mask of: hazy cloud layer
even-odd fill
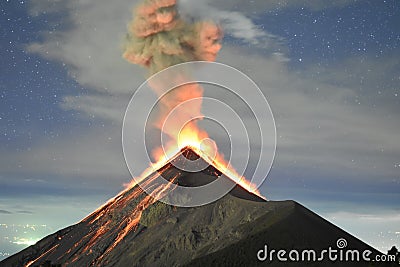
[[[400,242],[400,217],[396,211],[377,209],[377,212],[358,213],[342,211],[331,213],[323,214],[324,217],[330,221],[334,221],[340,227],[352,233],[358,232],[357,236],[369,244],[372,245],[382,252],[386,253],[389,248],[393,245]],[[376,240],[375,235],[380,237],[379,241]]]
[[[0,214],[12,214],[12,212],[5,210],[0,210]]]
[[[271,10],[281,9],[296,8],[308,8],[312,10],[321,10],[333,8],[337,8],[344,7],[351,4],[354,4],[358,0],[335,0],[331,1],[317,0],[310,0],[312,1],[304,0],[258,0],[250,1],[245,3],[239,0],[225,1],[214,1],[208,0],[207,2],[221,9],[236,10],[243,12],[250,15],[254,15]],[[189,1],[196,1],[194,0],[186,0]]]
[[[344,176],[354,176],[356,180],[370,179],[374,176],[379,176],[377,183],[396,175],[396,163],[393,159],[400,156],[400,146],[396,141],[400,126],[393,116],[382,118],[381,114],[386,112],[385,99],[373,109],[363,103],[356,103],[359,85],[347,78],[359,59],[350,57],[338,67],[324,68],[310,65],[301,70],[290,70],[287,65],[290,59],[283,53],[273,49],[284,45],[278,38],[255,26],[250,17],[238,11],[229,11],[229,7],[239,6],[238,2],[223,2],[224,9],[218,9],[222,4],[208,2],[200,3],[188,0],[181,2],[184,14],[201,17],[219,18],[229,33],[255,47],[262,41],[271,42],[269,53],[258,54],[256,50],[225,45],[218,60],[238,68],[255,80],[269,100],[276,119],[278,134],[278,148],[276,165],[280,168],[290,167],[322,172],[330,172]],[[31,152],[19,157],[27,171],[42,171],[55,174],[75,172],[81,176],[114,175],[124,168],[119,143],[119,133],[124,110],[130,95],[144,80],[144,72],[137,67],[124,62],[121,56],[121,40],[126,31],[126,25],[131,16],[132,1],[102,1],[92,4],[82,1],[72,1],[67,8],[63,2],[32,2],[32,12],[37,14],[41,10],[54,11],[74,9],[68,16],[73,25],[65,31],[44,35],[44,42],[29,45],[29,51],[63,62],[67,65],[71,75],[81,84],[92,89],[93,93],[82,97],[66,96],[62,108],[80,110],[89,117],[101,118],[109,121],[109,130],[112,134],[112,145],[107,141],[106,134],[96,130],[61,139],[54,147],[40,144]],[[368,81],[363,90],[373,93],[378,79],[393,72],[396,62],[369,58],[369,64],[380,71],[379,75],[362,68],[357,68],[355,75],[364,75]],[[322,7],[322,1],[282,1],[279,7],[304,6],[315,9]],[[51,149],[64,156],[60,164],[49,164]],[[278,5],[278,1],[265,2],[254,3],[271,9]],[[333,1],[330,7],[338,7],[349,4],[353,1]]]
[[[90,180],[94,179],[105,182],[108,180],[119,179],[130,180],[125,166],[121,148],[121,142],[120,125],[113,127],[109,126],[105,127],[97,127],[81,133],[75,132],[73,136],[62,135],[52,143],[47,140],[37,141],[37,144],[28,151],[20,152],[10,152],[0,164],[3,173],[14,174],[18,174],[24,177],[35,177],[42,176],[43,179],[36,181],[40,183],[49,180],[54,180],[53,176],[69,177],[66,182],[82,182],[80,177],[84,177]],[[9,174],[10,178],[5,177],[1,180],[13,180]]]
[[[34,214],[34,212],[25,210],[20,210],[18,211],[17,212],[17,213],[24,214]]]

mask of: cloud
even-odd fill
[[[81,132],[74,131],[73,135],[62,135],[50,141],[45,139],[40,140],[29,150],[22,153],[9,151],[9,153],[5,160],[0,163],[2,172],[21,176],[27,182],[35,182],[36,180],[29,181],[25,178],[34,177],[41,177],[40,183],[47,183],[52,180],[52,177],[68,177],[66,183],[78,182],[82,183],[82,178],[91,179],[95,178],[104,182],[110,179],[128,179],[129,175],[125,166],[121,146],[121,131],[119,125],[115,127],[109,126],[100,127],[94,127],[89,130]],[[10,175],[6,175],[2,179],[2,181],[15,179]]]
[[[386,213],[381,212],[379,213],[359,213],[343,211],[337,211],[339,212],[327,213],[326,216],[333,219],[338,218],[344,219],[347,220],[365,220],[373,222],[385,221],[386,222],[400,222],[400,215],[396,213],[393,213],[396,211],[393,211],[389,213],[385,210]]]
[[[279,10],[302,7],[317,11],[322,10],[334,8],[341,8],[355,3],[358,0],[336,0],[332,1],[316,0],[306,1],[308,0],[266,0],[256,0],[249,2],[244,3],[244,2],[239,0],[221,1],[206,1],[219,9],[240,11],[246,14],[254,16],[267,11],[274,10],[279,11]]]
[[[37,53],[49,59],[56,60],[68,65],[69,73],[76,81],[90,89],[105,93],[130,93],[143,81],[144,73],[139,67],[130,64],[123,60],[121,55],[123,38],[126,33],[126,28],[131,16],[131,9],[136,3],[132,1],[122,0],[112,2],[103,0],[98,1],[94,4],[89,4],[85,1],[35,1],[31,3],[31,11],[42,10],[46,12],[54,12],[63,11],[61,15],[54,18],[49,15],[53,22],[58,23],[67,21],[69,25],[62,25],[66,27],[59,31],[43,32],[43,42],[30,43],[26,49],[32,53]]]
[[[390,80],[397,66],[394,60],[377,60],[369,57],[366,66],[357,63],[360,58],[349,58],[335,66],[325,67],[306,65],[300,69],[289,69],[290,58],[285,54],[284,42],[254,24],[248,12],[252,4],[245,5],[236,1],[216,3],[218,2],[180,1],[185,15],[220,19],[228,33],[249,45],[241,46],[225,44],[218,60],[237,68],[250,76],[259,85],[270,102],[276,120],[278,133],[278,150],[274,168],[291,171],[290,175],[301,173],[317,184],[324,184],[323,180],[335,175],[340,179],[349,179],[355,183],[366,182],[377,185],[385,182],[397,187],[395,177],[398,170],[395,159],[400,157],[400,146],[397,141],[400,126],[393,117],[385,116],[381,114],[392,114],[394,110],[385,106],[389,98],[381,98],[381,104],[372,109],[367,102],[359,104],[355,102],[359,95],[367,98],[376,91],[374,86],[384,79]],[[43,42],[29,45],[29,51],[66,64],[71,75],[78,82],[91,90],[87,96],[66,96],[61,107],[80,111],[88,117],[107,120],[106,128],[113,132],[112,139],[118,141],[110,144],[103,130],[97,129],[58,140],[55,146],[41,142],[25,156],[10,154],[9,159],[20,159],[27,171],[58,173],[98,176],[115,175],[125,173],[119,142],[121,122],[124,110],[130,95],[144,80],[144,72],[138,68],[125,62],[121,57],[120,41],[126,30],[126,25],[131,16],[130,8],[135,4],[126,0],[112,1],[99,0],[94,4],[75,0],[73,12],[66,13],[73,25],[59,32],[44,35]],[[286,8],[303,5],[313,9],[322,9],[322,1],[287,1],[281,6]],[[359,84],[348,78],[350,73],[366,77],[368,82],[363,85],[363,93],[359,93]],[[255,9],[261,10],[260,5],[268,9],[277,5],[278,1],[254,1]],[[333,1],[323,7],[339,7],[353,3],[352,1]],[[56,152],[63,155],[60,165],[53,161],[51,155]],[[255,49],[264,42],[271,48],[262,51]],[[245,8],[243,12],[231,9],[236,4]],[[33,10],[42,8],[33,5]],[[11,161],[8,166],[16,166]],[[375,68],[372,72],[367,68]]]
[[[24,214],[34,214],[32,211],[22,210],[18,211],[17,212],[17,213]]]
[[[283,49],[282,44],[284,43],[284,39],[270,33],[265,29],[255,24],[250,17],[240,11],[227,10],[226,7],[217,8],[209,1],[181,0],[180,3],[180,9],[183,16],[187,16],[191,18],[204,19],[210,19],[219,22],[222,26],[226,35],[228,35],[245,43],[249,43],[255,47],[272,50]]]
[[[365,175],[377,174],[381,179],[392,179],[396,172],[394,159],[400,155],[400,147],[395,140],[400,127],[391,117],[382,118],[381,113],[389,112],[384,105],[379,106],[379,113],[367,106],[345,102],[357,94],[358,88],[344,85],[329,83],[324,75],[321,79],[306,68],[301,71],[294,72],[289,69],[285,62],[281,62],[272,56],[268,57],[261,57],[245,49],[241,49],[225,47],[221,60],[249,74],[261,87],[269,101],[276,119],[278,135],[278,151],[276,164],[282,166],[307,167],[314,169],[348,175],[357,175],[360,180],[368,179]],[[333,80],[336,74],[336,69],[329,69],[330,80]],[[382,72],[389,70],[383,65],[376,65],[375,68],[382,68]]]
[[[400,67],[400,63],[393,54],[384,54],[378,57],[365,55],[356,56],[352,57],[348,57],[339,62],[328,67],[318,66],[310,66],[304,74],[317,74],[319,80],[325,84],[350,88],[354,91],[350,98],[345,99],[349,104],[353,103],[376,107],[376,112],[383,111],[387,113],[394,112],[398,109],[398,99],[394,97],[397,90],[398,81],[397,74]],[[400,51],[396,51],[394,54],[397,55]]]
[[[400,222],[400,216],[397,211],[393,210],[379,208],[375,209],[370,208],[369,212],[362,213],[358,212],[339,211],[321,214],[328,220],[333,222],[343,229],[357,235],[358,238],[369,244],[373,244],[374,247],[382,252],[386,253],[393,245],[399,246],[400,242],[400,235],[398,234]]]
[[[0,214],[11,214],[13,213],[7,210],[0,210]]]
[[[30,15],[34,16],[45,15],[48,13],[59,13],[67,11],[65,10],[70,10],[73,6],[74,0],[70,1],[56,0],[33,0],[29,2],[30,7],[29,11]]]
[[[131,95],[122,93],[122,94],[113,95],[107,94],[100,94],[95,93],[87,95],[78,97],[72,96],[68,96],[64,97],[61,107],[67,110],[78,110],[83,113],[84,118],[97,118],[110,121],[117,122],[121,122],[123,118],[124,112],[126,108]]]
[[[68,67],[69,74],[79,83],[92,91],[89,95],[80,97],[72,96],[66,96],[62,105],[65,109],[76,109],[91,117],[99,117],[116,120],[121,120],[121,111],[125,108],[128,98],[140,85],[144,81],[145,71],[137,66],[127,63],[122,57],[122,41],[127,31],[126,27],[132,16],[131,9],[136,3],[128,0],[111,1],[100,0],[93,4],[88,4],[84,1],[77,0],[68,2],[62,1],[43,1],[37,0],[30,3],[31,13],[38,14],[50,14],[64,12],[55,18],[53,16],[51,23],[63,23],[68,26],[59,31],[43,32],[43,41],[32,43],[27,46],[27,50],[32,53],[37,53],[46,58],[60,62]],[[253,45],[273,49],[280,45],[280,39],[255,25],[249,18],[239,12],[230,12],[217,9],[205,3],[197,1],[181,1],[180,5],[183,16],[188,16],[204,19],[208,18],[219,21],[223,24],[226,33]]]

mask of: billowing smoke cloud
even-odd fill
[[[131,63],[142,65],[148,69],[150,75],[176,64],[192,61],[214,61],[221,47],[220,41],[222,37],[222,31],[218,25],[210,21],[186,22],[178,15],[176,0],[144,0],[134,11],[134,18],[129,24],[127,37],[124,46],[123,57]],[[164,96],[160,100],[159,113],[154,125],[163,131],[176,143],[179,134],[183,127],[196,130],[194,132],[201,133],[197,127],[196,119],[201,118],[201,98],[204,94],[201,86],[197,84],[191,84],[182,86],[165,95],[163,90],[156,85],[152,86],[158,97]],[[191,108],[184,108],[174,111],[174,118],[172,123],[164,125],[165,119],[176,106],[191,99]],[[171,77],[171,79],[179,79],[183,77]],[[207,137],[204,132],[202,138]],[[160,154],[158,150],[155,154]]]
[[[142,65],[148,68],[152,74],[175,64],[191,61],[198,60],[214,61],[221,46],[220,42],[222,35],[222,31],[215,23],[207,21],[188,23],[182,20],[179,16],[177,10],[176,0],[146,0],[136,8],[134,14],[134,18],[129,25],[129,29],[123,55],[129,62]]]

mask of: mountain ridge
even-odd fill
[[[338,238],[345,238],[349,248],[363,250],[370,249],[375,255],[381,253],[294,201],[267,201],[236,184],[225,196],[206,205],[194,207],[180,207],[168,205],[153,198],[137,185],[125,190],[78,223],[47,236],[35,244],[0,262],[0,266],[163,266],[285,266],[290,263],[274,261],[266,262],[258,260],[257,253],[267,245],[272,249],[310,249],[321,250],[330,246],[335,247]],[[194,173],[178,169],[174,164],[183,159],[196,160],[200,156],[192,150],[181,151],[168,163],[149,176],[148,181],[144,186],[149,186],[159,195],[168,190],[152,182],[151,175],[161,175],[165,179],[171,181],[171,185],[180,184],[187,186],[198,186],[199,182],[211,182],[217,179],[226,179],[229,183],[233,182],[213,165]],[[323,266],[335,265],[342,266],[382,266],[375,263],[358,262],[336,262],[324,261]],[[292,266],[321,266],[319,262],[296,262]],[[184,201],[190,201],[190,196],[186,200],[183,196]]]

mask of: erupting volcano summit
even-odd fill
[[[186,187],[196,187],[208,184],[218,179],[223,179],[223,184],[233,187],[230,191],[231,196],[258,202],[265,202],[264,198],[248,191],[229,178],[215,166],[208,163],[209,159],[202,158],[197,150],[191,147],[185,147],[163,166],[153,173],[146,177],[140,187],[134,184],[122,192],[77,224],[58,232],[54,235],[44,239],[33,246],[6,260],[12,266],[36,266],[48,261],[58,264],[76,266],[104,266],[114,262],[113,258],[116,251],[125,246],[127,241],[143,233],[148,225],[157,224],[159,219],[164,216],[170,215],[178,209],[156,201],[165,197],[179,185]],[[187,172],[175,166],[183,166],[188,163],[193,163],[199,167],[199,172]],[[194,196],[186,195],[179,195],[183,202],[190,202]],[[157,181],[156,177],[161,177],[167,181],[165,184]],[[151,195],[145,194],[144,190],[150,190]]]
[[[229,184],[234,182],[215,166],[211,164],[192,148],[185,147],[163,166],[146,178],[141,187],[134,185],[126,189],[78,223],[46,237],[37,243],[12,256],[1,262],[0,266],[157,266],[256,266],[263,263],[257,260],[257,252],[264,247],[266,242],[280,248],[303,248],[312,247],[316,249],[327,247],[335,243],[338,238],[345,238],[352,247],[375,250],[293,201],[269,201],[237,184],[224,197],[206,205],[190,208],[172,206],[156,200],[164,198],[178,185],[188,187],[199,187],[221,179]],[[191,161],[198,165],[209,164],[204,168],[196,172],[185,171],[175,167],[181,164],[187,164]],[[155,178],[161,176],[168,181],[167,186],[158,184]],[[151,188],[153,197],[144,192],[143,187]],[[181,195],[183,202],[190,201],[191,196]],[[271,266],[285,266],[274,261]],[[353,261],[351,266],[359,266]],[[325,262],[328,267],[332,262]]]

